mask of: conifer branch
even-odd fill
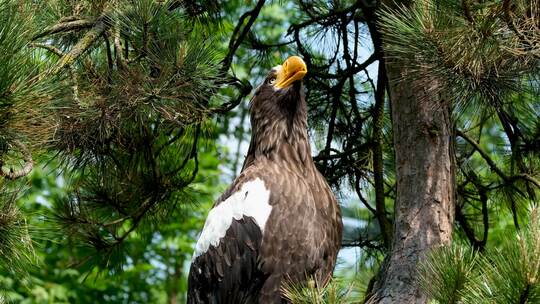
[[[470,23],[474,24],[474,18],[471,11],[470,4],[468,0],[461,0],[463,11],[466,18]]]
[[[29,46],[33,47],[37,47],[42,48],[60,57],[64,56],[64,54],[60,49],[55,46],[49,44],[41,43],[30,43]]]
[[[13,143],[14,146],[19,149],[19,152],[23,154],[24,164],[19,170],[15,170],[12,168],[8,170],[1,167],[2,162],[0,159],[0,176],[10,180],[14,180],[20,178],[29,174],[33,168],[34,163],[30,152],[23,143],[16,139]]]
[[[115,53],[117,67],[121,70],[127,70],[128,67],[127,62],[123,55],[123,51],[124,51],[121,45],[120,32],[119,26],[117,23],[113,28],[113,41]]]
[[[67,32],[89,28],[93,27],[95,25],[95,21],[82,19],[80,20],[65,20],[65,22],[62,22],[44,29],[43,31],[33,37],[32,40],[36,40],[49,35],[58,33],[63,32]]]
[[[258,16],[260,12],[266,1],[267,0],[259,0],[256,5],[252,10],[247,12],[240,17],[239,21],[234,30],[229,43],[229,48],[228,52],[223,61],[222,71],[224,72],[228,71],[232,63],[234,55],[242,42],[249,32],[251,28]],[[246,24],[244,25],[245,20],[249,17],[249,18]]]
[[[61,58],[55,68],[53,68],[52,73],[56,74],[64,68],[70,65],[76,61],[80,56],[90,48],[93,44],[104,32],[107,28],[107,26],[103,20],[99,20],[92,28],[92,29],[87,32],[84,37],[80,39],[78,43],[66,54]]]
[[[511,182],[520,179],[525,180],[532,183],[540,189],[540,182],[530,175],[525,173],[509,176],[503,172],[491,158],[474,139],[470,137],[463,132],[457,129],[456,134],[464,139],[475,148],[493,171],[498,175],[506,182]]]

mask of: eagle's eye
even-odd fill
[[[272,77],[270,77],[267,82],[268,84],[273,85],[274,85],[274,84],[276,81],[276,77],[274,76]]]

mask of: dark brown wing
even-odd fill
[[[239,220],[234,220],[218,247],[211,246],[206,252],[193,260],[190,270],[188,281],[188,303],[239,303],[258,303],[259,292],[267,276],[256,266],[262,237],[260,229],[252,217],[245,217]]]
[[[242,172],[253,163],[254,159],[255,152],[254,151],[255,148],[254,139],[252,138],[249,145],[248,152],[244,161],[241,171]]]
[[[340,246],[341,238],[341,223],[335,199],[325,184],[321,185],[310,184],[309,181],[315,181],[316,176],[311,176],[307,178],[292,170],[287,170],[287,166],[278,162],[263,162],[259,165],[264,167],[264,172],[270,177],[264,180],[270,189],[280,189],[271,192],[270,203],[273,207],[272,214],[267,221],[260,252],[260,260],[261,270],[269,276],[261,290],[260,303],[281,303],[281,287],[286,281],[292,283],[305,282],[306,278],[314,279],[320,284],[324,284],[331,275],[335,265],[336,256]]]

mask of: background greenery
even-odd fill
[[[506,260],[537,262],[518,255],[512,241],[529,237],[527,245],[536,248],[538,221],[529,221],[529,210],[538,200],[540,113],[538,74],[538,1],[517,1],[508,8],[508,1],[429,1],[430,5],[390,11],[377,1],[136,1],[0,0],[0,159],[2,167],[0,206],[0,288],[3,300],[18,303],[184,303],[186,278],[193,247],[211,204],[240,170],[249,139],[248,101],[250,92],[265,76],[269,69],[294,53],[305,58],[310,72],[306,80],[314,160],[339,196],[345,219],[345,234],[335,282],[326,289],[291,287],[289,296],[298,303],[358,303],[388,250],[395,188],[391,124],[381,62],[383,58],[377,27],[386,35],[387,58],[405,58],[408,65],[419,70],[408,79],[420,85],[432,76],[445,80],[441,92],[453,97],[458,197],[455,238],[458,245],[433,256],[424,273],[428,282],[455,282],[473,302],[490,296],[478,285],[479,272],[489,268],[487,280],[499,285],[496,275]],[[449,283],[427,291],[439,302],[454,303],[460,299],[434,294]],[[495,267],[485,256],[477,257],[472,248],[495,258]],[[527,232],[518,239],[516,231],[526,226]],[[529,284],[538,289],[537,279]]]

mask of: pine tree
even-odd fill
[[[98,266],[112,270],[121,270],[125,256],[121,246],[134,231],[149,238],[161,221],[173,211],[193,204],[189,187],[198,172],[198,151],[211,131],[207,116],[222,108],[212,108],[211,99],[221,85],[229,80],[222,72],[214,39],[207,32],[215,16],[212,5],[198,6],[176,1],[41,1],[20,5],[14,1],[2,0],[2,19],[0,69],[2,113],[2,129],[1,140],[4,181],[27,176],[33,165],[32,155],[42,155],[59,163],[58,168],[69,177],[70,195],[55,205],[56,214],[54,220],[68,237],[81,266],[88,267]],[[3,238],[2,246],[9,247],[22,231],[23,217],[13,206],[13,196],[3,196]],[[10,158],[24,163],[17,169],[7,170]],[[2,256],[7,262],[29,254],[16,253]],[[40,12],[31,18],[31,10]]]
[[[19,195],[21,188],[20,180],[32,170],[34,162],[31,150],[40,146],[50,137],[51,123],[43,115],[45,105],[50,101],[49,94],[55,90],[49,81],[43,80],[40,74],[46,67],[27,46],[33,33],[31,9],[31,5],[23,4],[9,0],[1,0],[0,5],[0,269],[9,273],[18,274],[24,273],[25,267],[28,263],[33,262],[33,246],[24,216],[17,207],[15,202]]]
[[[480,118],[479,125],[485,124],[490,115],[496,114],[510,141],[512,166],[509,173],[505,173],[465,131],[455,130],[456,134],[473,146],[501,180],[498,186],[486,185],[468,164],[458,160],[457,168],[453,159],[448,158],[443,165],[452,171],[459,169],[465,176],[465,183],[458,185],[458,190],[470,183],[476,188],[482,207],[484,229],[488,228],[487,209],[488,200],[493,199],[489,192],[502,188],[514,217],[515,225],[519,229],[516,213],[517,195],[526,201],[535,201],[539,189],[536,177],[538,156],[522,150],[531,138],[520,131],[528,126],[525,122],[520,124],[504,99],[510,99],[514,94],[533,95],[537,87],[529,81],[538,75],[538,38],[537,17],[538,3],[534,1],[490,3],[469,3],[465,1],[417,1],[407,6],[386,9],[381,15],[381,25],[388,61],[399,64],[403,80],[391,75],[391,81],[401,83],[398,95],[406,91],[405,86],[414,92],[426,91],[426,96],[439,96],[440,102],[433,102],[432,97],[413,101],[434,110],[452,107],[458,121],[446,123],[446,131],[433,124],[425,138],[450,137],[452,125],[460,122],[459,118],[467,107],[483,108],[489,114]],[[448,244],[450,240],[454,206],[434,197],[433,205],[415,204],[413,195],[411,209],[400,215],[405,205],[399,203],[399,196],[396,202],[396,222],[392,257],[382,273],[382,280],[374,294],[385,302],[384,298],[403,301],[419,301],[423,296],[415,285],[415,267],[430,248]],[[412,246],[406,245],[401,235],[409,236],[412,231],[405,226],[400,226],[400,220],[410,223],[415,220],[425,229],[426,216],[415,219],[413,214],[422,208],[438,209],[441,204],[444,210],[437,211],[433,229],[418,233]],[[471,200],[471,192],[462,191],[464,198],[458,206],[458,220],[464,224],[465,231],[475,246],[483,246],[470,230],[463,214],[463,204]],[[408,100],[399,98],[393,101],[394,134],[408,122],[398,120],[399,112],[405,109],[403,105]],[[454,185],[450,183],[458,173],[453,173],[444,179],[438,179],[432,174],[428,175],[432,186],[453,191]],[[450,228],[444,239],[433,241],[433,233]],[[403,273],[403,264],[408,264],[408,275],[399,277],[395,271]],[[411,254],[410,249],[423,243],[429,245]],[[399,141],[408,138],[397,135],[395,149],[399,156]],[[444,225],[438,220],[444,213],[451,220]],[[518,101],[534,108],[534,99]],[[407,186],[411,191],[419,191],[414,183]],[[487,241],[487,232],[484,232],[483,242]],[[414,170],[422,170],[423,166],[416,166]],[[477,120],[469,117],[467,123]],[[538,122],[538,112],[533,114]]]

